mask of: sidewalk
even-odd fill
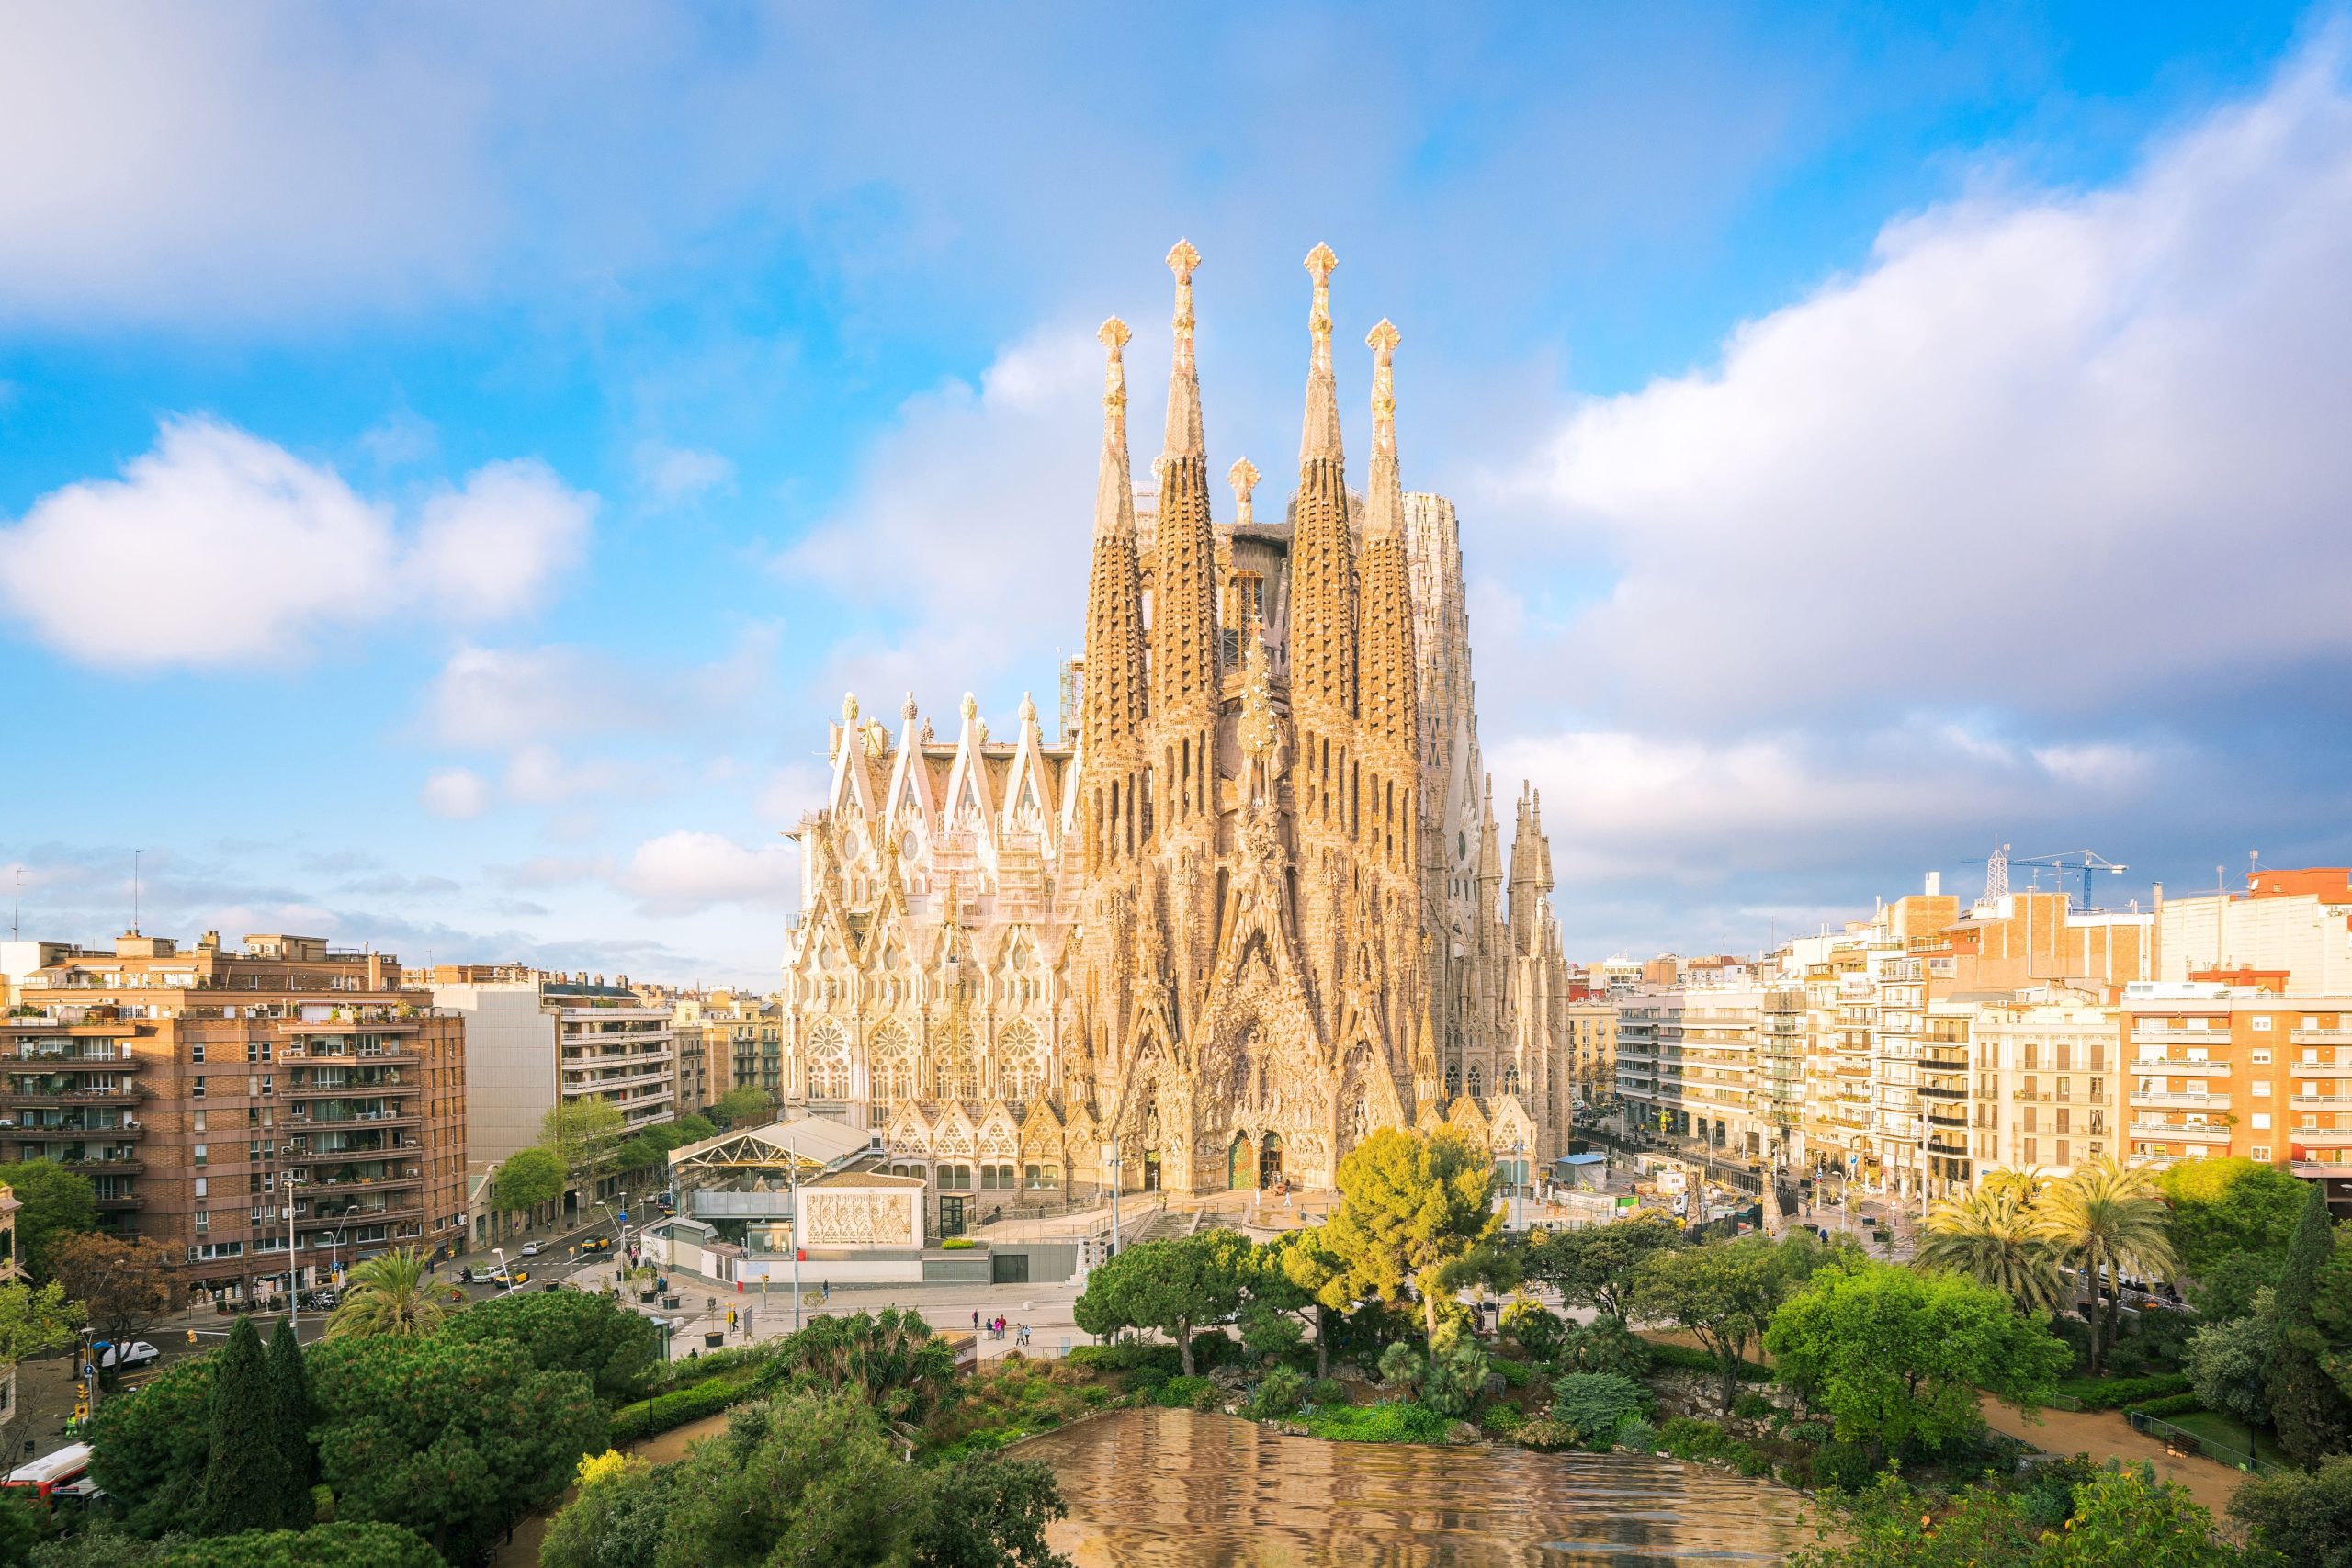
[[[2227,1504],[2245,1477],[2241,1472],[2202,1456],[2175,1455],[2160,1441],[2134,1430],[2120,1413],[2044,1409],[2031,1424],[2015,1408],[1986,1396],[1979,1405],[1991,1429],[2056,1454],[2086,1453],[2095,1460],[2112,1458],[2152,1463],[2162,1479],[2182,1484],[2225,1526]]]

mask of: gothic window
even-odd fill
[[[956,1038],[942,1043],[933,1065],[936,1098],[944,1100],[978,1099],[977,1053],[971,1033],[967,1029]]]
[[[1448,1063],[1444,1074],[1444,1091],[1446,1099],[1450,1100],[1459,1095],[1461,1080],[1459,1065]]]
[[[1016,1021],[1004,1032],[1000,1052],[999,1089],[1004,1099],[1016,1103],[1034,1099],[1044,1088],[1045,1056],[1036,1031],[1025,1021]]]
[[[1475,1100],[1483,1097],[1483,1074],[1480,1066],[1474,1064],[1467,1070],[1468,1095]]]
[[[829,1100],[847,1099],[850,1091],[850,1056],[847,1038],[839,1025],[827,1020],[813,1032],[808,1059],[808,1099]]]
[[[916,1088],[915,1054],[904,1030],[895,1023],[887,1023],[876,1032],[870,1052],[871,1099],[885,1109],[899,1100],[913,1097]]]
[[[1502,1078],[1502,1091],[1506,1094],[1516,1095],[1521,1091],[1521,1078],[1520,1069],[1515,1063],[1505,1067]]]

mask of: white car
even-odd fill
[[[118,1365],[126,1369],[146,1365],[160,1359],[160,1352],[153,1343],[135,1341],[123,1348],[110,1346],[100,1354],[98,1364],[101,1370],[114,1370]]]
[[[521,1249],[520,1255],[526,1258],[537,1256],[546,1249],[547,1244],[541,1241],[534,1241],[525,1244]]]

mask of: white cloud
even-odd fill
[[[85,480],[42,495],[15,525],[0,529],[0,594],[32,637],[84,663],[122,669],[215,665],[297,653],[322,632],[369,623],[419,602],[455,622],[482,622],[526,608],[578,553],[594,499],[567,490],[543,464],[495,463],[427,502],[413,536],[402,534],[390,506],[357,495],[335,471],[222,422],[199,416],[166,419],[153,449],[127,464],[120,479]],[[103,585],[106,614],[92,614],[91,586]]]
[[[778,637],[775,626],[759,624],[746,628],[724,655],[709,663],[681,668],[622,663],[599,649],[563,643],[520,648],[462,647],[449,657],[426,691],[422,716],[425,732],[434,741],[457,747],[505,750],[549,738],[723,729],[763,710],[772,694]]]
[[[823,805],[831,777],[816,764],[788,764],[773,773],[754,798],[754,811],[763,821],[787,827],[796,826],[802,814]]]
[[[835,649],[828,682],[893,694],[949,679],[978,690],[1021,658],[1034,659],[1081,634],[1094,468],[1101,438],[1102,349],[1086,330],[1045,329],[1002,351],[975,387],[956,380],[910,400],[863,458],[853,501],[787,552],[777,566],[789,581],[813,579],[878,618],[880,630],[850,637]],[[1012,605],[1036,606],[1041,614],[1004,615]],[[1149,473],[1148,446],[1136,470]],[[1153,439],[1139,426],[1138,444]]]
[[[616,880],[622,890],[635,897],[652,913],[686,914],[728,902],[779,907],[791,897],[796,871],[795,856],[781,843],[751,850],[718,834],[679,829],[639,843]]]
[[[1559,544],[1616,562],[1614,587],[1556,639],[1555,662],[1633,710],[1751,722],[1871,705],[1997,702],[2013,710],[2060,713],[2352,649],[2352,535],[2342,524],[2352,499],[2352,107],[2337,39],[2303,56],[2264,94],[2157,146],[2124,183],[2087,193],[1985,194],[1888,225],[1866,270],[1738,330],[1716,368],[1581,405],[1511,486],[1552,507]]]
[[[632,455],[639,485],[655,509],[664,509],[688,502],[708,493],[731,489],[736,471],[733,462],[718,452],[675,446],[657,440],[640,441]]]
[[[439,817],[453,819],[468,819],[480,816],[491,805],[492,792],[489,782],[467,768],[456,767],[437,770],[428,775],[419,795],[427,810]]]

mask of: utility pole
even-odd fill
[[[1116,1256],[1121,1248],[1120,1217],[1121,1166],[1119,1139],[1115,1132],[1109,1145],[1110,1151],[1108,1162],[1112,1189],[1112,1255]]]
[[[293,1171],[289,1168],[281,1173],[282,1199],[287,1217],[288,1302],[289,1323],[299,1342],[299,1273],[295,1223],[295,1191],[299,1179]],[[283,1148],[283,1154],[290,1158],[295,1151],[289,1144]]]
[[[788,1166],[793,1213],[792,1235],[794,1325],[796,1334],[801,1329],[803,1310],[800,1269],[803,1236],[798,1174],[799,1158],[795,1145],[787,1141]]]

